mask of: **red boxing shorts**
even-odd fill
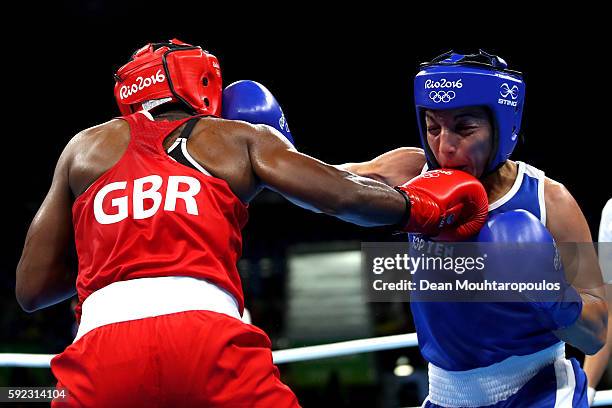
[[[208,311],[189,311],[106,325],[92,330],[51,361],[51,368],[58,381],[57,388],[65,388],[70,396],[65,402],[52,402],[52,407],[272,407],[278,408],[299,406],[297,399],[291,390],[280,381],[278,369],[273,365],[270,340],[262,330],[225,315]]]
[[[80,327],[75,342],[51,360],[51,369],[58,381],[57,387],[67,390],[68,398],[51,402],[53,407],[272,407],[278,408],[299,406],[297,399],[291,390],[280,381],[278,369],[273,365],[270,340],[263,331],[240,320],[235,302],[227,293],[208,282],[186,277],[162,277],[116,282],[93,293],[84,301]]]

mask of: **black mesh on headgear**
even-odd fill
[[[491,54],[481,49],[476,53],[460,54],[463,58],[456,60],[446,61],[454,55],[458,54],[453,50],[448,51],[434,58],[428,62],[421,63],[420,66],[422,68],[433,65],[468,65],[482,67],[507,72],[514,74],[522,75],[522,73],[518,71],[508,69],[507,64],[503,59],[493,54]]]

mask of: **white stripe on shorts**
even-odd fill
[[[556,397],[554,408],[572,408],[572,404],[576,383],[574,370],[571,361],[563,359],[564,360],[557,360],[554,364],[556,380],[557,384]]]

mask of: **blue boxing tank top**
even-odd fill
[[[462,371],[487,366],[501,361],[511,356],[532,354],[561,341],[551,331],[543,327],[533,315],[533,310],[528,304],[517,302],[424,302],[412,301],[411,308],[417,332],[420,351],[427,361],[441,368],[451,371]],[[520,209],[530,212],[546,226],[546,211],[544,199],[544,172],[525,163],[517,161],[518,169],[517,177],[511,189],[502,197],[489,205],[489,216],[499,213]],[[423,239],[419,234],[409,234],[410,243]]]

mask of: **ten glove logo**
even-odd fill
[[[422,178],[437,178],[441,176],[439,175],[452,175],[453,173],[452,171],[444,170],[432,170],[421,175]]]

